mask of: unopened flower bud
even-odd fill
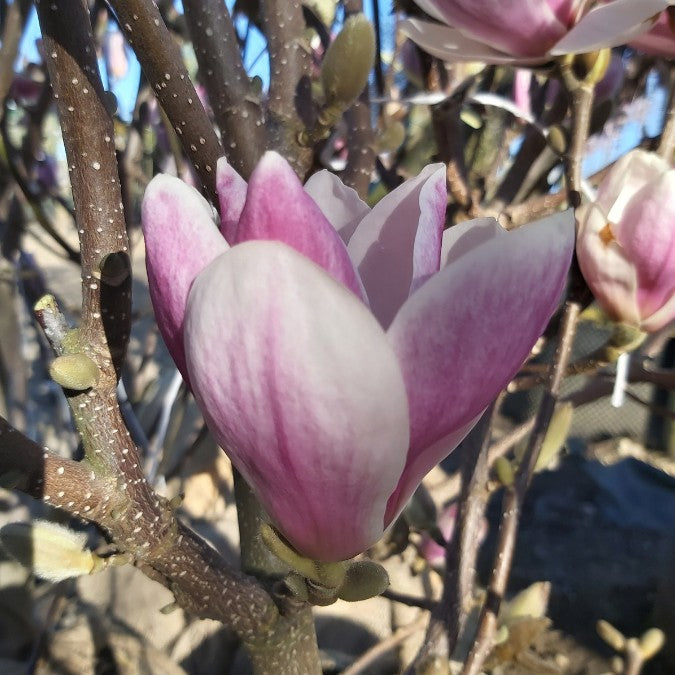
[[[56,582],[69,578],[89,574],[96,570],[98,557],[86,548],[86,534],[72,530],[64,526],[47,521],[37,520],[31,523],[10,523],[0,529],[0,542],[7,552],[24,566],[32,570],[38,577]]]
[[[599,186],[595,202],[584,205],[577,210],[578,231],[577,254],[582,273],[597,301],[610,318],[649,332],[657,331],[675,319],[675,203],[671,197],[675,192],[675,169],[656,154],[635,149],[615,164]]]
[[[375,57],[375,38],[372,26],[363,13],[347,18],[341,31],[326,52],[321,69],[321,78],[327,105],[341,105],[344,109],[357,98],[365,87]]]

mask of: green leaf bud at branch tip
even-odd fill
[[[368,76],[373,65],[375,53],[375,37],[373,27],[363,14],[357,14],[348,18],[339,34],[329,47],[323,61],[321,71],[321,80],[323,84],[326,106],[339,105],[344,109],[357,99],[367,83]]]
[[[90,388],[94,386],[98,383],[100,373],[98,368],[94,361],[84,354],[80,353],[74,354],[65,354],[58,357],[52,362],[49,368],[50,375],[54,381],[64,388],[78,391],[82,391]]]
[[[571,426],[574,410],[572,403],[567,402],[557,406],[555,410],[543,441],[541,449],[535,465],[535,471],[541,471],[547,468],[551,463],[554,458],[560,451],[568,435]]]
[[[621,652],[625,649],[626,643],[626,638],[622,633],[608,622],[604,620],[599,620],[596,625],[597,632],[602,639],[616,651]]]
[[[644,660],[648,660],[652,658],[661,650],[664,645],[666,640],[664,632],[660,629],[656,628],[651,628],[642,635],[639,641],[639,646],[640,652]]]

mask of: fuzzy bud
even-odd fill
[[[96,572],[98,557],[85,548],[87,535],[49,521],[37,520],[31,523],[10,523],[0,529],[0,542],[5,550],[15,559],[39,577],[54,582]]]

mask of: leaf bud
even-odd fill
[[[347,569],[345,579],[338,593],[338,597],[349,602],[353,602],[367,599],[381,594],[389,585],[389,577],[385,569],[376,562],[368,560],[363,560],[352,563]]]
[[[82,353],[77,353],[73,354],[65,354],[57,357],[51,364],[49,368],[50,375],[54,381],[65,389],[80,391],[88,389],[96,385],[99,379],[99,371],[98,367],[92,359]]]
[[[604,620],[599,620],[596,625],[596,629],[599,636],[609,645],[618,652],[622,652],[624,650],[626,643],[626,638],[622,633],[608,622]]]
[[[328,48],[321,67],[321,79],[327,106],[338,104],[345,108],[357,98],[365,87],[375,57],[375,35],[371,24],[363,14],[357,14],[346,19],[341,31]]]
[[[665,635],[663,631],[657,628],[651,628],[642,635],[639,641],[639,646],[640,652],[644,660],[650,659],[658,653],[665,644]]]

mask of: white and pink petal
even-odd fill
[[[275,152],[266,152],[250,176],[246,198],[233,243],[255,240],[262,240],[283,242],[320,266],[330,275],[365,301],[365,296],[357,272],[352,264],[343,241],[316,203],[305,191],[302,184],[287,161]]]
[[[441,242],[447,203],[445,168],[441,163],[427,166],[416,178],[407,181],[388,194],[361,220],[349,242],[348,251],[365,287],[372,311],[385,328],[390,324],[397,311],[413,291],[420,286],[439,269]]]
[[[197,279],[189,297],[185,336],[189,367],[195,395],[213,433],[253,488],[276,526],[301,553],[321,561],[345,559],[361,552],[381,536],[386,505],[404,466],[409,438],[407,398],[398,361],[377,321],[362,303],[315,264],[286,245],[275,242],[255,241],[239,244],[212,263]]]
[[[238,223],[245,203],[247,192],[247,183],[229,163],[225,157],[220,157],[217,162],[216,183],[216,188],[218,195],[221,219],[220,224],[222,234],[228,242],[235,242]]]
[[[305,191],[315,202],[338,233],[345,244],[349,242],[357,225],[370,211],[370,207],[360,198],[355,190],[345,185],[336,175],[329,171],[323,170],[312,175],[307,181],[304,186]]]
[[[402,307],[388,331],[389,340],[399,358],[406,383],[410,408],[411,446],[401,483],[410,486],[445,456],[470,428],[475,419],[517,372],[559,304],[574,246],[574,217],[569,211],[509,232],[495,230],[482,245],[471,241],[457,258],[448,253],[451,262],[414,294]],[[408,498],[410,489],[399,489],[399,501]],[[434,445],[434,452],[424,452]]]
[[[188,293],[195,278],[213,259],[228,249],[227,243],[218,230],[214,221],[214,211],[205,199],[194,189],[175,177],[161,174],[154,178],[146,189],[142,204],[142,225],[145,239],[147,268],[150,294],[158,325],[165,342],[184,379],[189,381],[186,369],[183,339],[183,324]]]

